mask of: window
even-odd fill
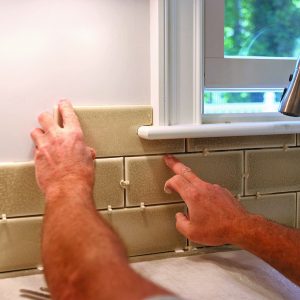
[[[205,68],[206,78],[205,82],[204,109],[204,114],[217,113],[242,113],[277,112],[283,87],[287,84],[289,71],[291,73],[295,58],[300,54],[300,27],[293,25],[299,23],[300,17],[300,0],[294,0],[263,0],[257,1],[235,0],[214,0],[206,2],[206,63]]]
[[[273,134],[288,134],[300,132],[300,122],[295,118],[284,116],[278,113],[265,113],[265,111],[274,111],[274,107],[279,101],[282,89],[287,85],[289,76],[294,70],[296,59],[292,57],[282,57],[266,56],[252,56],[253,45],[267,30],[263,31],[257,36],[254,26],[255,22],[245,21],[240,21],[244,27],[242,31],[245,36],[251,40],[248,46],[234,44],[233,32],[230,27],[231,18],[228,26],[224,25],[224,14],[226,5],[241,4],[264,2],[265,4],[287,2],[286,0],[258,1],[235,0],[227,3],[223,0],[150,0],[151,86],[151,103],[153,107],[153,126],[142,126],[138,132],[141,137],[148,139],[186,138]],[[220,110],[225,101],[227,108],[234,105],[234,100],[257,103],[261,103],[261,114],[257,109],[246,109],[240,110],[236,107],[228,113]],[[205,114],[206,109],[203,103],[218,105],[218,114]],[[298,34],[294,34],[293,42],[295,46],[291,51],[297,52],[299,48]],[[298,8],[300,0],[291,0],[292,4]],[[228,39],[224,44],[224,31]],[[278,9],[279,14],[285,11]]]

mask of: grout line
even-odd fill
[[[150,208],[160,207],[163,206],[163,207],[177,205],[181,204],[185,204],[184,201],[179,201],[177,202],[162,203],[152,204],[145,204],[145,209]],[[140,208],[140,205],[136,205],[138,206],[132,206],[122,207],[112,208],[114,212],[115,211],[124,209],[129,210],[135,210]],[[105,212],[107,211],[106,207],[105,209],[97,209],[98,212]]]
[[[187,151],[185,148],[185,152],[180,151],[181,152],[173,152],[149,153],[150,154],[145,153],[128,155],[110,156],[96,157],[96,159],[121,158],[120,157],[130,158],[133,157],[141,157],[150,156],[148,157],[155,156],[162,156],[166,154],[166,153],[174,155],[193,154],[198,154],[203,153],[203,150],[199,151],[196,151],[186,152]],[[210,149],[210,153],[214,153],[233,152],[244,151],[269,150],[278,150],[282,149],[282,146],[269,146],[271,147],[244,148],[214,149]],[[295,149],[300,147],[298,146],[287,144],[288,148],[290,148]]]

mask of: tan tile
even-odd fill
[[[0,214],[5,214],[8,216],[21,216],[42,214],[44,209],[44,198],[36,183],[34,166],[33,162],[25,162],[27,163],[22,163],[0,164]]]
[[[230,151],[232,152],[227,152],[209,153],[208,155],[198,154],[193,154],[177,155],[176,157],[188,166],[200,177],[204,180],[211,183],[220,185],[230,190],[234,195],[241,194],[243,186],[242,187],[243,179],[242,181],[243,171],[243,153],[240,151]]]
[[[245,181],[245,189],[246,195],[253,195],[257,193],[270,193],[294,191],[300,190],[300,167],[299,169],[300,161],[300,149],[296,148],[292,148],[285,151],[281,149],[267,150],[260,150],[246,151],[245,160],[246,173],[248,177]]]
[[[97,209],[105,209],[110,205],[113,207],[124,207],[124,189],[120,186],[120,182],[123,178],[123,158],[112,158],[108,159],[97,159],[96,162],[95,185],[94,188],[94,197]]]
[[[252,136],[230,137],[209,138],[189,139],[187,141],[187,146],[188,152],[195,152],[204,151],[205,149],[212,150],[218,150],[241,149],[263,148],[272,147],[283,147],[284,145],[291,146],[296,146],[296,135],[270,135],[268,136]]]
[[[296,193],[289,194],[282,194],[264,195],[257,198],[255,197],[245,197],[241,198],[241,204],[250,212],[256,214],[262,215],[269,219],[288,226],[295,227],[296,223]]]
[[[175,227],[175,214],[180,211],[184,210],[184,204],[177,204],[175,205],[155,206],[147,207],[143,210],[136,208],[117,210],[113,210],[110,215],[106,212],[102,213],[106,220],[108,220],[119,234],[124,241],[127,247],[129,255],[131,256],[156,253],[162,252],[173,251],[176,249],[183,249],[186,245],[186,239],[178,233]]]
[[[40,263],[41,260],[40,255],[40,233],[42,218],[40,217],[31,217],[27,218],[8,219],[6,223],[0,222],[0,231],[1,235],[0,242],[0,272],[33,268],[37,267]]]
[[[126,205],[131,206],[138,206],[142,201],[146,204],[153,204],[180,201],[180,197],[175,193],[170,195],[165,193],[163,189],[165,181],[174,175],[165,165],[161,156],[152,156],[148,157],[125,158],[125,177],[130,183],[126,191]],[[242,190],[243,156],[241,152],[225,152],[221,153],[212,153],[206,156],[199,154],[192,154],[176,155],[177,158],[193,169],[196,174],[202,178],[212,183],[217,183],[229,189],[235,194],[241,194]]]
[[[139,138],[137,134],[138,128],[143,125],[152,125],[152,108],[149,106],[112,106],[110,107],[76,107],[75,110],[78,116],[83,129],[86,141],[88,145],[96,149],[97,157],[111,157],[118,156],[135,155],[184,152],[185,148],[184,139],[172,140],[164,140],[150,141]],[[57,115],[57,111],[54,113]]]
[[[178,194],[166,194],[164,191],[164,185],[167,180],[173,176],[173,174],[165,165],[161,156],[146,156],[142,157],[137,157],[125,158],[125,179],[129,181],[130,184],[126,190],[126,206],[139,206],[142,201],[147,205],[150,204],[166,203],[171,202],[182,201]]]
[[[297,134],[297,146],[300,146],[300,134]]]

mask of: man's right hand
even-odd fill
[[[165,190],[168,194],[173,191],[178,192],[188,207],[188,214],[176,213],[176,224],[177,230],[189,239],[200,244],[214,246],[230,243],[235,243],[236,238],[236,228],[250,215],[233,196],[228,190],[218,185],[205,182],[199,178],[186,166],[171,155],[163,157],[166,164],[176,175],[174,176],[165,183]]]

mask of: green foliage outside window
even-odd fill
[[[225,0],[224,46],[224,56],[256,56],[279,57],[298,57],[300,54],[300,0]],[[264,101],[264,93],[260,92],[246,93],[248,92],[234,93],[222,93],[206,92],[204,102],[208,104],[219,103],[255,103]],[[274,93],[276,103],[280,101],[280,93]]]

